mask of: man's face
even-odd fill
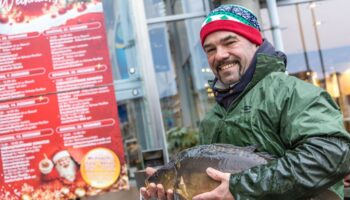
[[[62,177],[66,179],[66,180],[70,182],[74,182],[75,178],[76,178],[76,174],[77,166],[73,160],[70,156],[67,156],[60,159],[56,162],[56,168],[61,178]]]
[[[57,165],[60,165],[61,167],[66,168],[71,164],[71,159],[68,155],[67,157],[64,157],[62,158],[57,161]]]
[[[208,61],[212,71],[219,80],[226,85],[230,85],[239,81],[242,75],[246,72],[257,49],[257,45],[253,43],[241,36],[233,32],[227,31],[217,31],[212,33],[207,36],[204,42],[203,47],[208,59]]]

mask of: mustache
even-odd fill
[[[238,59],[232,59],[228,60],[225,60],[219,61],[215,64],[215,68],[218,69],[219,69],[223,66],[230,64],[239,64],[237,65],[241,66],[241,64]]]

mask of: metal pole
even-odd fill
[[[323,56],[321,48],[319,36],[318,31],[316,20],[315,12],[314,11],[314,7],[312,6],[310,6],[312,16],[313,24],[315,35],[317,45],[318,53],[319,54],[321,67],[322,73],[324,80],[324,89],[326,89],[327,90],[326,75],[325,67],[324,62]]]
[[[298,23],[301,39],[303,50],[304,57],[307,71],[310,72],[310,68],[309,61],[307,54],[307,52],[305,42],[303,28],[301,22],[300,12],[299,3],[296,4],[296,8]]]
[[[147,148],[162,148],[164,151],[165,162],[169,162],[169,158],[167,148],[167,144],[164,127],[159,96],[156,83],[156,77],[154,69],[154,64],[152,58],[151,52],[151,48],[144,7],[143,1],[133,0],[129,2],[131,6],[134,10],[135,34],[136,40],[139,48],[142,49],[142,56],[140,56],[141,69],[143,73],[143,78],[145,90],[145,94],[147,102],[146,104],[148,112],[149,120],[149,125],[151,129],[151,135],[148,137],[153,139],[147,144]]]
[[[278,13],[277,8],[276,0],[268,0],[266,1],[269,15],[271,25],[271,29],[273,37],[275,48],[280,51],[283,51],[284,49],[281,31]]]
[[[347,116],[347,109],[345,109],[346,107],[344,100],[344,95],[342,90],[341,83],[339,78],[339,74],[338,72],[334,72],[334,75],[336,79],[337,83],[337,89],[339,93],[339,104],[340,108],[343,113],[343,116]]]
[[[260,12],[260,5],[259,0],[221,0],[220,3],[221,4],[234,4],[238,5],[243,6],[248,9],[255,14],[258,19],[259,23],[262,24]]]
[[[203,0],[204,9],[207,16],[209,13],[211,8],[210,7],[209,1],[207,0]]]

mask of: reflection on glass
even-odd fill
[[[197,12],[203,12],[204,10],[203,0],[144,0],[145,9],[146,17],[147,19],[172,15],[182,14],[186,13]]]
[[[105,18],[105,24],[111,61],[115,82],[118,88],[120,83],[131,82],[140,76],[140,63],[138,63],[137,54],[140,49],[137,49],[137,45],[135,41],[133,21],[133,11],[129,4],[131,1],[117,0],[103,0],[103,6]],[[128,165],[129,175],[132,179],[134,175],[133,172],[142,168],[141,151],[146,149],[150,139],[146,136],[150,135],[150,129],[145,106],[145,100],[142,98],[137,98],[141,92],[140,88],[132,88],[125,84],[127,89],[131,91],[134,97],[120,98],[127,100],[118,101],[118,106],[119,126],[122,132],[125,154]]]
[[[333,1],[325,1],[314,3],[304,3],[279,7],[279,12],[281,25],[287,28],[282,31],[288,59],[288,70],[290,74],[327,90],[341,108],[344,116],[344,123],[348,131],[350,131],[350,59],[349,55],[350,49],[350,28],[339,26],[339,22],[350,17],[350,13],[345,10],[350,6],[350,1],[344,0],[335,0]],[[266,10],[262,12],[262,18],[268,25],[268,18]],[[270,31],[266,30],[264,34],[268,36]],[[273,39],[267,38],[271,41]]]
[[[103,0],[103,7],[105,16],[106,26],[106,30],[108,38],[108,43],[112,61],[114,80],[127,79],[138,75],[135,62],[136,49],[135,45],[134,36],[133,23],[130,16],[132,16],[130,10],[128,1],[115,1]],[[132,75],[129,71],[129,68],[133,68],[133,72]]]
[[[211,108],[213,96],[208,91],[207,80],[214,78],[210,69],[200,43],[199,38],[199,31],[203,18],[194,18],[192,19],[166,23],[160,23],[149,25],[149,33],[152,50],[153,59],[161,105],[164,122],[164,126],[167,131],[175,127],[197,127],[199,121],[206,111]]]
[[[135,177],[134,176],[134,172],[143,168],[142,163],[141,151],[146,149],[148,128],[144,126],[146,119],[142,116],[145,116],[145,110],[143,106],[143,102],[142,99],[127,100],[129,101],[118,102],[118,107],[119,125],[122,133],[125,152],[127,161],[129,166],[128,167],[129,173],[131,178]]]

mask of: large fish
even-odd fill
[[[173,160],[157,170],[153,175],[145,180],[146,187],[151,183],[162,184],[165,190],[172,189],[174,192],[175,199],[182,200],[190,200],[198,194],[210,191],[216,188],[220,183],[209,177],[206,173],[206,169],[210,167],[224,172],[233,173],[233,174],[252,167],[259,165],[267,164],[269,160],[272,160],[272,157],[266,154],[253,152],[257,149],[253,146],[247,147],[239,147],[228,144],[213,144],[209,145],[200,145],[180,152]],[[311,198],[314,200],[338,200],[337,195],[327,190],[323,190],[321,195]]]
[[[156,171],[157,172],[146,180],[146,187],[150,182],[163,184],[165,189],[173,189],[175,192],[175,196],[178,199],[192,199],[195,195],[212,190],[217,187],[220,183],[210,178],[206,173],[206,168],[211,167],[221,171],[232,173],[236,173],[248,168],[268,163],[267,158],[254,152],[255,148],[253,147],[238,147],[227,144],[214,144],[210,145],[200,145],[183,151],[178,154],[175,159]]]

